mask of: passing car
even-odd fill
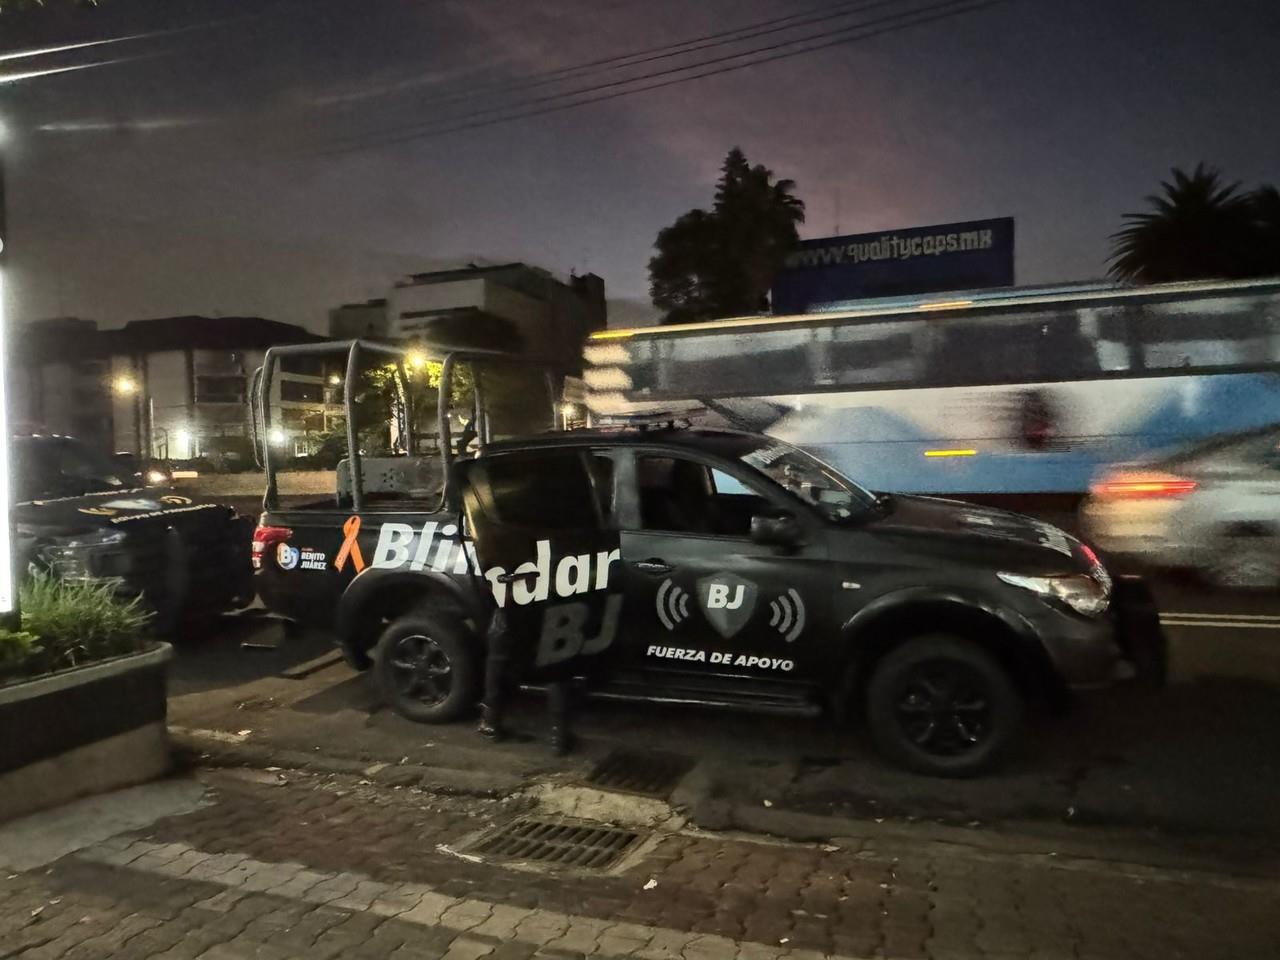
[[[251,570],[244,554],[253,529],[253,519],[238,516],[231,507],[200,500],[167,486],[143,486],[112,459],[100,455],[79,440],[67,436],[29,435],[13,437],[11,444],[14,537],[19,570],[39,570],[66,580],[110,580],[122,596],[140,596],[155,611],[157,629],[167,633],[186,620],[242,607],[253,600]]]
[[[571,659],[599,696],[666,703],[695,703],[797,715],[860,714],[883,754],[917,771],[964,777],[995,766],[1017,741],[1027,703],[1062,704],[1070,691],[1133,676],[1135,662],[1157,670],[1163,650],[1156,614],[1140,581],[1115,582],[1089,548],[1051,525],[1006,512],[930,498],[874,495],[800,449],[760,435],[717,430],[575,431],[491,445],[477,458],[453,463],[446,505],[431,512],[392,497],[353,515],[337,503],[264,512],[253,539],[258,593],[272,610],[332,630],[351,663],[373,671],[386,701],[403,716],[430,723],[455,719],[473,708],[482,670],[484,624],[499,605],[522,638],[533,671]]]
[[[1092,541],[1108,555],[1156,568],[1193,571],[1220,588],[1272,590],[1280,586],[1280,425],[1219,437],[1106,469],[1095,479],[1082,509],[1082,523]]]

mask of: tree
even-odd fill
[[[1109,275],[1121,281],[1152,283],[1202,278],[1237,278],[1280,269],[1280,263],[1269,267],[1258,258],[1258,226],[1255,208],[1264,190],[1248,196],[1240,192],[1240,183],[1225,183],[1219,172],[1200,163],[1190,175],[1174,167],[1171,180],[1162,182],[1162,193],[1146,197],[1152,211],[1124,214],[1125,226],[1114,235]]]
[[[772,171],[760,164],[752,166],[741,149],[734,147],[725,158],[711,210],[693,209],[659,232],[655,245],[657,253],[649,262],[651,296],[655,305],[665,312],[664,323],[674,323],[758,313],[768,309],[768,294],[774,275],[798,240],[797,225],[804,221],[804,203],[794,195],[795,181],[775,178]]]

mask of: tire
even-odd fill
[[[385,703],[404,718],[421,723],[443,723],[458,719],[473,707],[479,678],[479,647],[461,624],[447,617],[425,612],[411,612],[387,625],[376,646],[373,668],[375,680]]]
[[[1023,700],[1005,666],[975,643],[948,634],[918,636],[889,651],[875,666],[866,688],[866,709],[871,735],[881,755],[897,764],[920,773],[944,777],[969,777],[994,769],[1015,744],[1022,730]]]

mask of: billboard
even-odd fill
[[[849,300],[1008,286],[1014,285],[1014,219],[998,218],[802,241],[787,257],[785,267],[776,275],[771,296],[774,314],[804,313]]]

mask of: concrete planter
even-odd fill
[[[164,774],[169,764],[166,718],[167,667],[173,648],[159,642],[150,650],[67,670],[0,688],[0,821],[88,795],[146,781]]]

